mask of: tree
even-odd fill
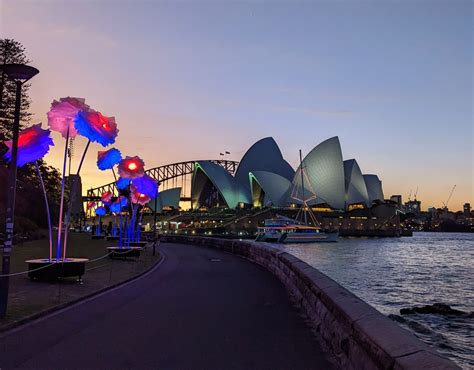
[[[47,227],[47,221],[42,188],[37,173],[36,166],[31,163],[18,169],[17,180],[16,213],[15,232],[24,232],[36,227]],[[8,180],[7,166],[3,157],[8,148],[1,142],[12,137],[16,89],[15,83],[9,79],[1,72],[0,81],[0,235],[4,230],[6,195],[2,190],[7,188]],[[59,196],[61,189],[61,177],[59,171],[40,160],[38,164],[43,177],[51,211],[52,221],[57,219],[59,204]],[[25,53],[25,49],[21,43],[11,39],[0,39],[0,64],[17,63],[26,64],[30,62]],[[29,84],[24,84],[22,88],[22,101],[20,115],[21,126],[24,127],[29,123],[31,116],[29,112],[30,100],[28,93]]]
[[[4,72],[1,72],[0,81],[0,140],[10,139],[11,137],[13,123],[15,103],[15,97],[16,87],[14,82],[8,78]],[[0,39],[0,64],[6,64],[15,63],[26,64],[30,62],[25,53],[25,49],[21,43],[11,39]],[[31,115],[28,110],[30,106],[30,99],[28,95],[28,91],[30,86],[28,83],[23,85],[22,90],[22,98],[20,114],[20,125],[22,127],[29,122]]]

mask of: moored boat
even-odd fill
[[[256,241],[266,242],[287,243],[303,243],[326,242],[336,242],[338,237],[338,232],[323,232],[319,226],[312,226],[300,224],[296,220],[292,220],[287,218],[279,218],[275,219],[265,220],[265,226],[259,227],[257,232]]]
[[[305,168],[303,163],[301,149],[300,152],[301,196],[299,199],[296,191],[292,193],[292,198],[301,203],[301,207],[298,212],[295,220],[284,217],[279,217],[275,219],[266,219],[263,227],[258,227],[255,241],[283,243],[304,243],[327,242],[336,242],[338,237],[338,232],[327,232],[323,231],[319,223],[307,202],[316,199],[316,195],[310,183],[307,175],[305,175]],[[309,198],[305,198],[305,178],[306,178],[312,194]]]

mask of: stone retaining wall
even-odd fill
[[[408,331],[404,329],[363,301],[333,280],[301,260],[268,244],[249,241],[232,240],[191,236],[172,235],[163,237],[161,241],[192,244],[219,249],[239,255],[263,266],[278,277],[297,301],[317,332],[324,341],[331,352],[342,369],[460,369],[454,363],[443,357]]]

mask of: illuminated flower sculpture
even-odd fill
[[[90,111],[80,111],[75,118],[75,127],[78,133],[93,142],[99,142],[103,147],[114,143],[118,133],[117,125],[114,117],[107,117],[96,111],[88,110]]]
[[[118,133],[117,125],[113,117],[107,117],[92,109],[86,104],[84,99],[78,98],[66,97],[52,103],[50,111],[48,113],[48,123],[52,130],[60,133],[66,139],[64,155],[61,198],[60,203],[57,244],[56,259],[59,260],[61,256],[61,246],[65,182],[65,178],[67,155],[67,150],[70,138],[74,138],[78,135],[84,136],[89,140],[85,148],[78,166],[78,169],[72,185],[72,193],[74,193],[76,186],[76,182],[78,177],[86,154],[91,142],[97,142],[104,146],[114,143]],[[64,246],[62,255],[64,260],[66,257],[67,239],[72,209],[72,200],[75,196],[70,196],[68,208],[65,219]]]
[[[126,178],[119,178],[116,182],[118,189],[123,190],[127,188],[131,183],[131,180]]]
[[[89,106],[85,104],[85,99],[72,97],[65,97],[67,98],[62,98],[58,101],[54,100],[51,105],[51,110],[47,113],[48,119],[48,123],[51,129],[52,130],[60,133],[64,138],[68,137],[74,137],[78,134],[75,128],[75,118],[80,111],[89,111]]]
[[[146,195],[151,198],[155,197],[158,189],[156,181],[151,177],[147,175],[143,175],[142,177],[134,179],[132,181],[134,187],[136,192]]]
[[[101,206],[95,209],[95,214],[100,217],[105,215],[106,214],[106,210],[105,207]]]
[[[122,209],[128,205],[128,201],[126,197],[122,196],[120,196],[119,199],[118,199],[110,205],[110,211],[114,213],[118,213],[121,212]]]
[[[98,156],[97,165],[99,169],[103,171],[108,169],[112,169],[116,165],[122,160],[122,156],[120,151],[119,150],[115,148],[111,148],[111,149],[104,151],[100,151],[98,152]]]
[[[52,138],[50,136],[50,129],[41,129],[41,123],[28,128],[20,132],[18,140],[18,147],[17,166],[21,167],[27,163],[34,162],[44,157],[49,151],[49,147],[54,145]],[[4,157],[10,162],[12,153],[12,141],[10,140],[3,143],[9,148]]]
[[[152,199],[148,195],[141,193],[134,191],[136,192],[132,192],[131,195],[132,203],[142,205],[140,206],[144,206]]]
[[[95,209],[95,213],[99,218],[98,225],[96,228],[96,235],[99,236],[100,236],[102,231],[101,228],[101,217],[105,215],[106,215],[107,211],[106,211],[105,207],[101,206]]]
[[[47,214],[49,237],[49,259],[52,260],[52,226],[48,200],[44,183],[37,161],[45,156],[49,151],[50,146],[54,146],[53,140],[50,136],[50,129],[41,129],[41,123],[20,131],[18,139],[17,167],[20,167],[28,163],[34,162],[36,167],[37,172],[43,191]],[[12,149],[12,140],[3,142],[8,148],[5,158],[11,163]]]
[[[106,192],[101,195],[101,199],[104,204],[110,204],[111,200],[113,196],[113,193],[109,191],[107,192]]]
[[[141,177],[144,175],[144,165],[145,165],[143,160],[137,156],[131,157],[127,156],[126,158],[121,160],[118,166],[118,173],[121,178],[129,179],[133,179]]]

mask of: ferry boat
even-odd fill
[[[296,185],[292,192],[292,198],[301,203],[301,207],[298,211],[295,220],[285,217],[281,217],[265,220],[263,227],[258,227],[255,241],[285,243],[303,243],[326,242],[336,242],[338,238],[338,232],[327,232],[323,231],[320,224],[308,204],[309,201],[316,199],[316,195],[306,174],[301,151],[300,149],[300,163],[301,185],[302,192],[301,199],[298,195],[298,189]],[[305,177],[308,184],[309,189],[312,194],[309,198],[305,198]],[[308,215],[310,223],[308,223]]]
[[[262,227],[258,227],[256,241],[282,243],[303,243],[326,242],[337,242],[338,236],[338,232],[325,232],[318,226],[303,225],[292,219],[281,217],[283,218],[278,218],[265,220],[265,225]]]

